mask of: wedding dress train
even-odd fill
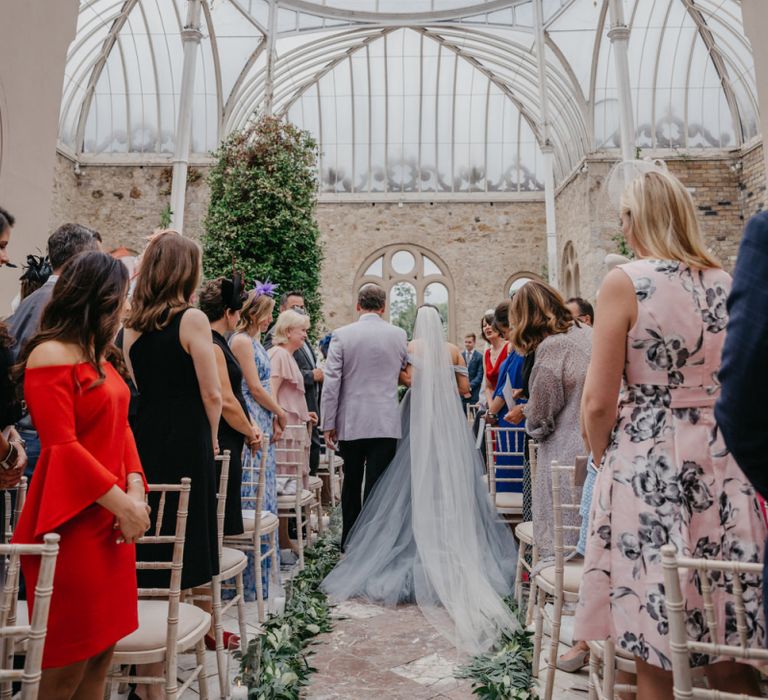
[[[331,599],[337,602],[357,597],[386,606],[415,601],[430,622],[460,649],[473,653],[489,650],[503,632],[513,633],[519,626],[502,599],[512,592],[517,550],[510,529],[498,520],[483,477],[483,465],[462,409],[439,315],[432,307],[422,307],[418,313],[414,332],[412,388],[401,403],[403,435],[392,463],[373,489],[347,541],[345,557],[321,584]]]

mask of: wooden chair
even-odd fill
[[[519,546],[514,588],[514,592],[520,609],[522,609],[523,596],[522,573],[524,568],[529,574],[529,591],[526,616],[526,625],[532,624],[534,605],[536,597],[536,590],[532,574],[534,568],[538,562],[538,548],[534,536],[533,521],[526,521],[518,524],[515,528],[515,536],[518,541]],[[535,483],[537,457],[537,443],[532,440],[528,441],[529,468],[531,485]],[[525,560],[529,554],[531,558],[530,563]]]
[[[210,626],[211,615],[192,604],[180,603],[183,556],[191,479],[183,478],[180,485],[149,485],[150,493],[160,493],[156,523],[153,534],[142,537],[138,543],[149,545],[173,545],[172,561],[138,561],[138,570],[170,570],[170,580],[168,588],[139,588],[139,629],[116,644],[113,661],[115,667],[163,662],[164,668],[161,676],[132,676],[114,668],[108,677],[107,693],[111,693],[111,687],[114,682],[165,685],[166,700],[176,700],[198,679],[200,697],[207,700],[208,690],[204,672],[205,656],[204,637]],[[194,648],[196,656],[196,665],[189,677],[180,686],[177,677],[177,660],[178,654]],[[161,529],[166,513],[167,495],[179,493],[174,535],[160,535]]]
[[[43,545],[0,544],[0,559],[4,565],[5,577],[0,605],[0,698],[6,700],[12,698],[12,683],[21,682],[21,700],[37,700],[42,671],[41,667],[46,636],[48,617],[53,590],[54,576],[60,538],[58,534],[45,534]],[[35,592],[35,604],[30,622],[26,603],[17,604],[21,555],[42,557]],[[24,669],[14,669],[14,656],[18,653],[25,653]]]
[[[279,573],[279,566],[277,533],[279,522],[277,515],[263,509],[266,484],[266,463],[269,449],[265,448],[261,450],[260,466],[255,469],[255,460],[250,460],[250,466],[244,469],[242,484],[255,491],[256,496],[242,497],[243,509],[244,535],[224,537],[224,545],[247,553],[252,551],[254,559],[258,616],[259,622],[266,620],[262,579],[262,565],[265,560],[271,559],[273,570]],[[267,538],[267,550],[262,552],[263,538]],[[254,509],[245,508],[246,504],[252,505]]]
[[[0,543],[5,544],[9,544],[14,530],[25,501],[26,497],[28,482],[27,477],[22,477],[16,486],[5,489],[0,495],[3,499],[3,510],[2,537]]]
[[[278,495],[278,518],[294,521],[296,525],[296,533],[299,552],[299,563],[300,569],[304,569],[304,555],[305,543],[304,528],[307,527],[307,535],[312,536],[309,530],[310,512],[314,502],[314,496],[312,492],[302,487],[304,468],[308,461],[307,428],[303,425],[288,425],[286,429],[282,440],[277,444],[275,449],[277,462],[289,468],[296,484],[295,493]]]
[[[545,608],[548,599],[552,599],[554,610],[550,620],[551,626],[551,635],[549,652],[547,658],[547,675],[543,700],[551,700],[553,692],[562,617],[566,603],[575,606],[578,601],[579,587],[583,572],[583,562],[571,563],[566,560],[567,555],[575,553],[576,545],[565,545],[564,532],[579,532],[578,518],[580,507],[580,484],[576,484],[576,466],[560,466],[554,461],[551,466],[552,478],[553,510],[554,526],[553,533],[554,555],[554,565],[543,567],[541,561],[535,570],[534,579],[537,590],[537,603],[535,613],[534,659],[533,671],[534,676],[538,676],[543,630],[544,616],[548,617]],[[563,512],[576,512],[577,525],[563,525]],[[570,496],[566,502],[563,498],[563,480],[568,482],[565,493]]]
[[[631,676],[636,676],[636,665],[634,656],[615,647],[613,640],[609,639],[604,641],[588,641],[590,651],[589,674],[589,700],[620,700],[620,698],[636,695],[637,689],[636,684],[630,683],[616,683],[616,676],[619,671]]]
[[[762,697],[722,692],[715,690],[693,687],[689,655],[695,653],[728,658],[738,661],[758,661],[768,664],[768,650],[763,648],[749,648],[747,635],[748,624],[744,598],[745,590],[762,584],[763,564],[678,557],[674,545],[666,545],[661,548],[667,614],[669,618],[670,647],[673,672],[673,695],[676,700],[744,700]],[[721,577],[731,576],[737,640],[724,644],[689,640],[685,618],[685,602],[681,588],[680,577],[683,570],[695,570],[700,577],[705,621],[713,638],[717,637],[718,623],[715,612],[709,573],[717,571]],[[759,615],[764,614],[761,605]]]
[[[343,459],[336,455],[335,451],[327,449],[321,457],[319,468],[317,474],[327,485],[328,501],[333,508],[337,503],[340,499],[342,475],[340,470],[343,463]]]
[[[322,495],[323,487],[323,479],[318,475],[310,475],[308,478],[308,489],[313,495],[313,503],[310,507],[310,511],[314,511],[316,520],[316,524],[312,522],[312,526],[320,537],[324,532],[325,528],[325,524],[323,520]]]
[[[525,441],[525,432],[523,427],[506,427],[486,426],[486,445],[488,485],[492,500],[495,504],[498,513],[502,519],[513,523],[522,521],[523,503],[523,492],[500,492],[496,489],[499,483],[519,484],[522,489],[524,471]],[[499,465],[497,460],[501,458],[508,457],[518,458],[522,464],[516,465]],[[499,477],[496,470],[502,470],[514,472],[514,476]]]
[[[468,422],[472,427],[476,418],[477,414],[480,409],[480,403],[474,404],[466,404],[466,414]]]

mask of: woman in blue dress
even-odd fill
[[[263,433],[263,449],[268,449],[267,453],[263,510],[277,514],[276,464],[274,442],[279,439],[286,422],[286,415],[270,394],[270,359],[260,340],[261,334],[266,331],[271,321],[275,302],[273,298],[274,285],[257,283],[256,288],[251,292],[242,310],[241,320],[230,340],[230,346],[243,371],[243,394],[251,416]],[[255,481],[254,465],[259,465],[262,457],[261,451],[252,456],[247,449],[243,456],[243,482],[241,493],[242,498],[256,499],[255,486],[246,482]],[[244,581],[246,600],[256,600],[256,581],[253,555],[249,552],[249,565],[244,574]],[[262,564],[262,584],[265,597],[269,596],[268,584],[270,576],[271,561],[268,557]],[[267,551],[266,537],[262,543],[262,551]],[[252,500],[247,502],[254,508],[256,503]]]

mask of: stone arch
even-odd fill
[[[562,256],[560,281],[561,279],[561,291],[565,298],[575,297],[580,295],[580,269],[574,245],[572,241],[568,241],[565,245]]]
[[[386,290],[389,302],[387,314],[391,321],[409,331],[408,324],[405,319],[416,312],[413,308],[425,303],[433,303],[441,309],[448,339],[454,342],[456,332],[454,283],[449,268],[437,254],[426,248],[410,243],[395,243],[381,248],[368,256],[358,270],[353,291],[355,295],[364,284],[371,283],[378,284]],[[398,316],[393,318],[393,312]]]
[[[515,291],[526,282],[531,280],[540,281],[546,281],[539,275],[529,271],[518,271],[508,279],[504,288],[504,293],[505,297],[510,298]]]

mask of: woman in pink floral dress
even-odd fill
[[[637,657],[639,700],[672,698],[671,661],[660,549],[671,542],[682,556],[760,562],[766,531],[752,487],[724,446],[712,411],[719,392],[717,377],[727,321],[726,301],[732,281],[703,247],[692,199],[680,181],[659,168],[635,179],[626,189],[620,206],[624,235],[639,258],[608,273],[600,291],[591,365],[584,392],[583,413],[595,464],[602,464],[594,491],[575,637],[586,640],[613,639],[618,648]],[[705,667],[711,686],[728,692],[760,694],[750,669],[725,659],[694,655],[690,664]],[[731,581],[712,573],[719,643],[738,643]],[[712,640],[704,618],[700,579],[693,572],[682,577],[688,633],[702,641]],[[757,577],[744,577],[750,644],[757,648],[764,645],[761,590]],[[619,397],[622,376],[627,382]]]

